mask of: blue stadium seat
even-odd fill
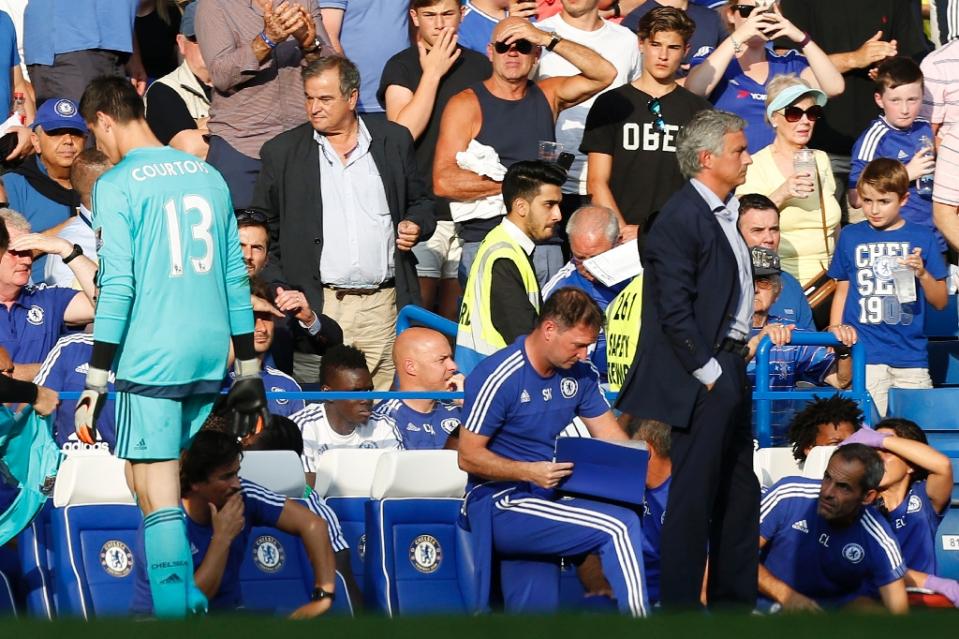
[[[51,514],[53,562],[59,616],[77,616],[85,618],[127,614],[133,591],[134,565],[133,549],[141,514],[126,486],[123,461],[106,454],[70,455],[61,465],[54,491],[54,508]]]
[[[55,592],[53,586],[53,553],[50,542],[52,534],[51,529],[51,514],[53,510],[53,502],[48,500],[29,527],[18,536],[17,548],[21,569],[21,586],[25,592],[26,610],[30,617],[52,620],[56,613]]]
[[[931,445],[951,457],[959,457],[959,389],[953,388],[931,389],[904,389],[894,388],[889,391],[888,415],[906,418],[916,422],[924,430]]]
[[[313,571],[304,546],[298,538],[273,528],[255,527],[250,536],[250,546],[246,552],[240,574],[242,603],[247,610],[286,615],[309,601],[315,583]],[[337,572],[336,597],[331,612],[348,615],[354,613],[343,577]]]
[[[369,607],[391,616],[417,614],[461,613],[468,612],[460,575],[473,573],[470,564],[471,554],[463,551],[466,539],[459,531],[457,523],[467,476],[458,468],[456,452],[441,450],[391,451],[383,454],[379,461],[371,492],[371,499],[366,506],[366,594]]]
[[[0,546],[0,617],[18,616],[18,604],[15,589],[15,584],[19,579],[20,568],[16,550],[11,544]]]
[[[959,506],[959,458],[955,457],[951,457],[952,468],[953,472],[954,484],[951,500],[953,506]]]
[[[929,341],[927,347],[929,362],[929,374],[935,387],[950,387],[959,386],[959,341],[951,340],[949,341]]]
[[[959,580],[959,508],[952,507],[947,510],[944,518],[939,527],[936,536],[936,549],[937,573],[941,576]]]
[[[369,498],[376,466],[380,457],[386,451],[367,449],[336,449],[325,452],[320,458],[316,472],[316,491],[325,496],[328,505],[336,514],[340,522],[343,535],[350,547],[351,563],[355,579],[358,584],[364,584],[366,536],[365,506]]]
[[[959,337],[959,309],[956,295],[949,295],[946,307],[942,310],[937,310],[927,303],[924,310],[924,332],[927,337],[934,338]]]

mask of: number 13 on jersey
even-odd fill
[[[198,257],[190,257],[190,263],[194,272],[204,274],[211,270],[214,256],[214,243],[210,231],[213,220],[212,208],[206,199],[197,195],[184,195],[179,203],[172,199],[167,200],[164,205],[171,265],[170,275],[175,278],[184,274],[184,253],[180,236],[181,221],[190,224],[192,239],[203,244],[203,253]]]

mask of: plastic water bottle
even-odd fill
[[[916,182],[917,194],[925,196],[931,196],[933,191],[934,173],[929,173],[919,177]],[[920,152],[927,151],[931,153],[934,148],[932,141],[928,136],[924,135],[920,137]]]
[[[12,110],[11,114],[15,114],[19,116],[20,122],[23,126],[26,122],[25,95],[21,92],[14,92]]]

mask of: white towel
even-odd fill
[[[506,168],[500,163],[498,155],[492,147],[479,143],[474,138],[469,144],[467,150],[456,154],[457,165],[461,168],[490,178],[500,183],[506,175]],[[506,208],[501,195],[494,195],[474,200],[459,202],[454,201],[450,202],[451,216],[454,222],[460,222],[477,219],[489,219],[506,215]]]

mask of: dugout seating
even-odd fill
[[[755,450],[753,459],[754,469],[762,489],[768,488],[784,477],[802,474],[800,463],[793,456],[792,449],[788,447],[771,447]]]
[[[53,586],[53,566],[52,533],[51,529],[53,504],[49,499],[30,525],[17,537],[17,551],[21,570],[20,579],[21,588],[24,592],[26,611],[30,617],[52,620],[56,613],[56,595]]]
[[[959,297],[954,294],[948,296],[947,305],[944,309],[938,310],[926,303],[924,310],[924,334],[930,338],[954,338],[959,337],[959,305],[957,301]]]
[[[959,341],[951,340],[949,341],[928,341],[927,348],[929,367],[929,374],[935,387],[954,387],[959,386]]]
[[[340,522],[343,535],[350,547],[351,563],[354,576],[358,584],[364,584],[365,556],[367,543],[365,513],[365,506],[370,497],[376,466],[379,459],[386,451],[373,449],[336,449],[327,451],[320,457],[316,471],[316,486],[318,494],[325,495],[327,504],[336,514]],[[320,490],[324,485],[326,490]]]
[[[254,611],[285,615],[308,602],[315,583],[312,565],[300,539],[274,528],[258,526],[251,531],[250,540],[240,571],[241,598],[245,609]],[[301,502],[305,486],[305,477],[299,456],[294,451],[246,451],[241,463],[240,476],[273,491]],[[351,615],[353,608],[342,576],[337,572],[337,596],[331,611]]]
[[[473,572],[467,540],[456,524],[466,483],[466,474],[458,468],[456,452],[444,450],[387,451],[379,458],[366,509],[366,589],[367,605],[390,616],[420,614],[467,613],[467,605],[461,582]]]
[[[937,564],[937,575],[959,580],[959,508],[952,507],[946,510],[945,516],[937,531],[935,543],[935,548]]]
[[[102,452],[92,451],[88,454],[68,456],[60,467],[54,492],[51,519],[54,583],[58,616],[97,617],[127,614],[133,591],[134,563],[133,551],[141,515],[127,486],[123,461]]]
[[[938,389],[908,389],[892,388],[889,392],[889,404],[888,415],[910,419],[920,425],[929,440],[929,444],[950,457],[959,458],[959,389],[942,388]]]
[[[17,580],[19,570],[17,554],[14,548],[8,545],[0,547],[0,617],[17,616],[17,601],[14,589],[14,584]]]
[[[258,484],[284,496],[296,499],[303,498],[305,486],[305,476],[300,458],[294,451],[278,451],[246,451],[243,456],[239,473],[240,477]]]

